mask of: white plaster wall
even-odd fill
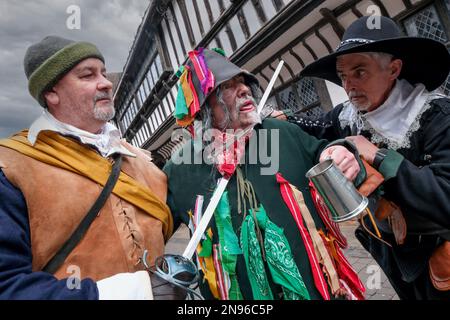
[[[343,102],[348,100],[348,96],[343,88],[329,81],[325,81],[331,100],[333,107],[334,107]]]

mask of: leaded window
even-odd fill
[[[281,104],[278,109],[290,109],[292,112],[297,113],[309,109],[319,103],[319,97],[313,80],[309,78],[304,78],[294,83],[290,86],[278,93],[279,100]]]
[[[317,93],[316,88],[312,79],[308,78],[299,81],[295,83],[295,85],[300,101],[300,105],[304,107],[302,108],[307,108],[319,101],[319,97]]]
[[[448,33],[434,4],[429,6],[414,14],[403,21],[406,32],[409,36],[414,36],[428,38],[439,41],[445,44],[448,44]],[[443,91],[446,95],[450,95],[450,75],[444,84],[438,90]],[[441,13],[450,16],[450,1],[446,0],[447,11]]]

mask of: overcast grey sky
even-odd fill
[[[41,40],[48,35],[56,35],[76,40],[82,40],[95,43],[106,58],[106,67],[108,72],[121,72],[128,56],[135,34],[150,0],[4,0],[0,0],[0,139],[27,127],[42,112],[42,108],[28,93],[26,77],[23,70],[23,57],[28,46]],[[80,29],[68,29],[67,21],[72,24],[76,23],[74,11],[66,12],[71,5],[79,6],[80,12]]]

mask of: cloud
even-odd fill
[[[48,35],[56,35],[79,41],[88,41],[96,44],[105,57],[108,72],[121,72],[125,64],[138,27],[150,1],[140,0],[60,0],[56,1],[48,0],[21,1],[11,0],[2,0],[0,6],[0,69],[2,73],[0,80],[0,138],[27,127],[42,111],[39,105],[28,93],[27,82],[23,69],[23,58],[27,48],[32,44],[38,42]],[[80,9],[81,17],[79,30],[70,30],[65,24],[72,14],[65,12],[70,5],[77,5]]]

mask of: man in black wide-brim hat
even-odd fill
[[[404,37],[393,20],[385,17],[362,17],[349,26],[337,51],[307,66],[300,74],[304,77],[316,77],[328,80],[342,86],[348,94],[349,100],[339,105],[316,121],[298,118],[293,120],[309,133],[321,138],[332,140],[345,137],[355,143],[361,156],[383,176],[384,181],[372,196],[375,202],[377,222],[384,242],[373,236],[375,232],[363,223],[356,231],[356,236],[381,266],[401,299],[448,299],[450,286],[450,200],[450,99],[433,91],[447,79],[450,67],[449,53],[444,45],[432,39]],[[371,19],[379,19],[378,29]]]

